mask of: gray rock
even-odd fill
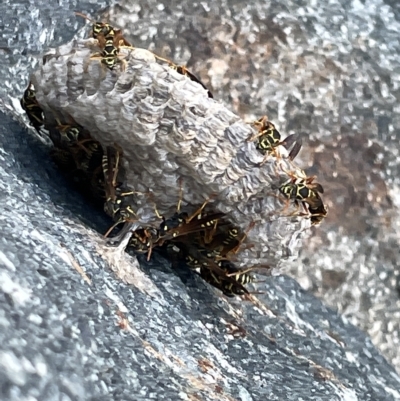
[[[204,282],[184,269],[173,267],[158,255],[149,265],[141,259],[141,268],[134,264],[129,255],[120,255],[105,247],[99,233],[106,230],[108,222],[80,199],[54,169],[47,155],[47,148],[4,113],[0,134],[0,194],[1,194],[2,235],[0,236],[0,398],[5,400],[131,400],[152,399],[399,400],[400,378],[374,347],[368,337],[304,290],[290,277],[272,277],[255,287],[266,294],[257,295],[258,303],[226,300]],[[388,284],[395,258],[390,259],[389,246],[396,248],[396,209],[391,209],[389,228],[381,229],[377,225],[379,209],[361,209],[367,230],[352,233],[350,214],[339,221],[352,241],[341,243],[341,235],[329,232],[311,240],[308,276],[314,280],[313,267],[333,260],[345,261],[346,268],[351,269],[353,294],[357,295],[356,271],[361,270],[359,261],[373,263],[385,273]],[[19,97],[25,86],[26,56],[4,55],[3,81],[8,84],[1,88],[2,106],[12,105],[12,95]],[[284,25],[300,22],[310,43],[323,35],[320,30],[313,31],[313,21],[316,26],[326,20],[333,32],[340,32],[333,17],[335,6],[331,4],[318,9],[330,18],[312,20],[290,18],[303,8],[288,3],[285,13],[279,4],[273,4],[275,19]],[[16,27],[24,40],[39,37],[42,23],[49,27],[46,45],[56,25],[59,33],[65,13],[47,3],[40,4],[40,18],[24,19]],[[376,318],[377,324],[396,325],[396,302],[377,315],[377,304],[353,313]],[[213,6],[214,11],[221,10],[231,27],[247,24],[242,16],[252,9],[234,5],[234,8]],[[161,20],[154,17],[162,7],[149,3],[150,11],[135,5],[141,16],[137,29],[148,30]],[[237,104],[239,89],[248,100],[253,95],[243,88],[252,88],[243,72],[225,90]],[[286,104],[288,126],[301,116],[313,119],[303,102]],[[375,21],[379,12],[386,19],[398,9],[376,3],[372,12]],[[333,298],[332,288],[343,284],[339,273],[320,287]],[[255,18],[254,26],[281,33],[278,23]],[[384,160],[390,165],[392,178],[396,174],[395,152],[389,138],[383,150],[385,157],[391,149],[394,159]],[[380,43],[393,43],[383,23],[373,36]],[[246,70],[246,66],[237,68],[244,60],[236,54],[230,72]],[[369,167],[363,140],[356,155]],[[205,19],[193,19],[186,32],[196,32],[195,27],[206,23]],[[184,19],[169,30],[179,32],[181,41],[185,28]],[[368,281],[368,292],[363,281],[361,292],[369,293],[370,289],[377,288],[378,279]],[[206,55],[199,39],[189,48]],[[241,44],[242,37],[253,37],[245,29],[233,38]],[[340,303],[352,302],[341,290],[336,297]],[[397,181],[392,179],[390,195],[394,200]],[[308,70],[297,69],[292,79],[297,79]],[[262,89],[257,92],[266,101],[271,98]],[[14,10],[11,6],[2,15],[5,20]],[[124,271],[114,273],[109,268],[125,266]],[[284,105],[285,93],[274,88]],[[171,15],[188,15],[163,7]],[[363,171],[349,164],[352,175]],[[262,6],[254,4],[258,16],[262,15]],[[3,37],[12,38],[8,24]],[[395,294],[389,284],[386,299]],[[353,114],[347,110],[343,117],[350,121]],[[335,170],[328,162],[316,165]],[[331,209],[333,216],[340,218],[342,214]],[[263,110],[254,111],[256,117],[266,112]],[[397,337],[384,338],[384,345]],[[383,107],[375,94],[377,108]],[[59,43],[70,40],[70,37],[62,37]],[[381,145],[382,138],[372,136]],[[44,17],[47,11],[54,19]],[[365,18],[360,10],[357,18]],[[272,121],[279,121],[269,112]],[[380,291],[374,293],[381,299]]]

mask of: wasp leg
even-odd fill
[[[115,236],[107,240],[107,244],[113,246],[117,246],[121,244],[127,237],[127,236],[131,236],[133,231],[134,231],[137,226],[132,222],[126,222],[119,233]]]
[[[209,203],[210,199],[211,198],[207,199],[206,199],[200,207],[189,217],[185,219],[186,223],[190,223],[195,217],[200,216],[201,216],[201,213],[207,204]]]

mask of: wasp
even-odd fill
[[[181,240],[176,244],[187,265],[194,270],[198,270],[201,277],[210,284],[219,289],[227,296],[242,295],[249,293],[243,284],[250,282],[252,280],[245,272],[241,272],[237,269],[228,261],[221,261],[217,262],[211,258],[207,256],[207,250],[198,246],[190,241],[191,240],[186,238]],[[241,275],[245,273],[246,277]]]
[[[102,170],[103,149],[100,143],[90,137],[90,133],[84,128],[75,122],[67,123],[61,123],[59,119],[55,118],[56,124],[48,125],[49,135],[55,147],[50,151],[54,161],[63,172],[78,185],[81,191],[96,201],[104,203],[105,198],[104,183],[104,176]]]
[[[132,47],[132,45],[124,38],[122,34],[122,30],[116,29],[112,26],[110,24],[98,21],[94,21],[88,17],[84,14],[79,12],[75,12],[75,14],[84,18],[92,23],[92,31],[91,36],[95,39],[99,39],[99,37],[108,37],[113,36],[111,37],[117,38],[116,46],[121,46]]]
[[[317,225],[326,217],[327,213],[320,194],[324,193],[324,190],[321,184],[314,182],[316,176],[308,177],[303,172],[302,177],[297,177],[292,174],[288,174],[291,176],[291,180],[285,183],[279,187],[279,190],[288,200],[293,199],[298,207],[298,202],[303,202],[303,206],[307,211],[305,204],[308,204],[308,212],[309,212],[312,225]]]
[[[116,222],[107,232],[105,235],[106,236],[118,225],[124,222],[129,221],[136,220],[137,216],[132,207],[136,202],[135,195],[137,192],[131,190],[121,183],[121,175],[125,175],[123,171],[120,167],[120,162],[122,155],[122,150],[118,147],[107,146],[106,152],[102,157],[102,169],[104,176],[104,184],[106,200],[104,205],[104,209],[107,214],[113,218]]]
[[[125,70],[126,62],[125,60],[119,58],[119,46],[115,46],[116,37],[112,36],[113,35],[109,35],[104,37],[100,35],[98,39],[101,50],[102,49],[101,53],[98,53],[91,56],[90,59],[96,60],[101,60],[101,63],[111,70],[115,68],[117,64],[121,64],[121,70],[123,71]]]
[[[76,153],[78,149],[85,150],[87,149],[83,146],[85,140],[91,139],[90,134],[86,129],[78,124],[74,121],[67,123],[63,123],[57,118],[55,118],[56,124],[47,124],[46,127],[49,132],[49,136],[55,147],[64,149],[67,151],[75,152]],[[72,117],[69,118],[72,120]]]
[[[221,269],[225,271],[228,277],[232,277],[239,283],[243,285],[251,283],[255,281],[255,277],[247,273],[247,272],[251,270],[252,269],[245,270],[241,270],[234,265],[231,261],[225,259],[220,261],[219,260],[218,264],[221,268]]]
[[[163,216],[160,215],[156,208],[156,214],[162,221],[159,228],[159,245],[162,245],[165,241],[174,239],[178,237],[209,229],[216,225],[219,219],[223,217],[224,213],[208,213],[204,215],[202,212],[211,199],[205,200],[201,206],[190,216],[185,212],[180,211],[183,196],[181,179],[180,182],[180,191],[179,200],[177,206],[177,210],[171,217],[167,219]]]
[[[66,126],[58,126],[60,134],[61,140],[62,141],[68,143],[74,143],[78,141],[79,140],[81,135],[80,136],[81,131],[78,127]]]
[[[107,214],[113,218],[115,222],[105,234],[106,238],[116,226],[122,223],[131,222],[138,219],[133,207],[137,200],[135,195],[139,193],[131,190],[122,183],[124,179],[125,173],[120,167],[120,163],[122,155],[122,150],[117,144],[112,147],[108,146],[103,157],[102,168],[104,174],[106,201],[104,205],[104,209]],[[157,244],[160,238],[159,230],[151,227],[137,229],[132,233],[128,243],[128,247],[132,247],[135,251],[139,252],[148,253],[148,261],[150,258],[152,250]]]
[[[39,134],[40,132],[40,127],[44,125],[43,111],[36,99],[36,93],[33,85],[30,81],[27,88],[24,92],[23,96],[20,102],[22,108],[26,113],[31,124]]]
[[[115,203],[117,197],[116,192],[116,188],[120,186],[118,182],[118,175],[120,172],[120,166],[119,168],[121,154],[121,150],[108,146],[106,150],[105,154],[103,154],[101,163],[104,176],[105,184],[106,199],[105,208],[106,213],[113,217],[114,217],[115,213],[114,209]]]
[[[75,14],[84,18],[92,23],[92,32],[91,36],[96,39],[97,39],[99,35],[106,36],[111,33],[115,32],[114,26],[113,28],[110,24],[98,21],[97,22],[92,20],[84,14],[79,12],[75,12]]]
[[[146,228],[142,228],[134,231],[128,243],[128,247],[132,247],[136,251],[142,253],[148,253],[147,260],[150,260],[152,250],[156,245],[157,239],[158,241],[159,235],[158,230],[152,227],[148,227]]]
[[[137,216],[132,206],[136,203],[136,199],[135,195],[137,192],[129,190],[129,189],[122,185],[120,185],[113,190],[113,195],[110,195],[109,190],[109,185],[107,182],[105,185],[106,201],[104,205],[104,209],[107,214],[112,217],[115,222],[106,233],[105,236],[108,236],[111,231],[117,226],[122,223],[129,221],[133,221],[137,220]]]
[[[213,96],[209,89],[203,84],[203,82],[192,73],[184,66],[177,65],[171,61],[169,60],[156,55],[153,55],[159,60],[168,63],[170,68],[176,71],[180,74],[185,76],[194,82],[195,82],[201,85],[207,92],[209,98],[213,98]]]
[[[279,189],[280,191],[286,198],[295,200],[305,202],[313,208],[317,208],[321,206],[322,200],[319,195],[319,193],[323,193],[324,190],[321,184],[312,182],[317,177],[314,176],[310,177],[298,179],[296,179],[293,183],[293,179],[289,182],[282,185]]]
[[[311,223],[312,225],[316,225],[320,224],[322,220],[326,217],[327,213],[327,211],[322,201],[322,199],[318,207],[311,207],[313,206],[309,205],[308,210],[311,215],[310,220],[311,218]]]
[[[213,225],[225,214],[221,213],[212,213],[198,219],[193,219],[198,211],[196,211],[194,215],[190,216],[186,213],[175,213],[171,218],[167,219],[161,217],[163,220],[158,230],[151,227],[144,229],[135,230],[129,243],[133,248],[139,252],[148,252],[148,261],[151,255],[152,249],[157,246],[162,246],[180,238],[199,231],[204,230]]]
[[[237,295],[241,296],[249,293],[247,289],[243,285],[254,281],[254,278],[246,273],[242,273],[228,261],[223,261],[229,263],[229,266],[225,264],[222,265],[222,261],[218,264],[225,273],[224,275],[218,274],[214,271],[210,269],[208,265],[201,266],[200,271],[200,276],[207,282],[221,291],[225,295],[229,297],[233,297]]]
[[[223,259],[227,258],[229,254],[236,254],[247,237],[249,231],[253,228],[256,223],[252,222],[247,230],[243,233],[236,227],[231,225],[227,230],[223,226],[224,230],[215,235],[211,242],[207,242],[206,238],[200,238],[200,242],[208,251],[208,257],[212,257],[218,259]]]
[[[55,157],[59,159],[62,167],[63,163],[66,166],[73,164],[76,169],[80,170],[90,177],[101,165],[103,154],[103,150],[100,143],[90,137],[88,132],[82,127],[78,125],[63,125],[56,119],[58,126],[49,126],[49,135],[54,145],[54,151]]]
[[[211,270],[204,264],[200,269],[200,273],[201,277],[210,284],[219,289],[228,297],[233,297],[236,295],[244,295],[249,294],[248,290],[244,286],[244,285],[257,282],[255,276],[249,274],[250,271],[257,269],[259,274],[267,275],[268,277],[271,267],[267,265],[261,266],[253,266],[244,270],[238,268],[230,261],[225,259],[218,261],[218,265],[225,274],[223,275],[218,274],[215,270]],[[267,273],[259,271],[267,269]]]
[[[261,163],[261,165],[264,164],[269,154],[275,151],[275,150],[280,144],[287,148],[293,147],[292,148],[288,156],[289,160],[293,160],[298,154],[301,148],[302,144],[302,140],[298,134],[294,134],[290,135],[281,142],[281,135],[274,125],[269,121],[267,116],[263,116],[263,117],[253,123],[253,125],[257,126],[259,131],[256,135],[252,136],[248,141],[251,142],[258,138],[258,141],[256,147],[257,150],[264,155],[264,159]]]
[[[171,68],[178,72],[178,73],[187,77],[191,80],[201,85],[207,92],[209,98],[213,98],[213,96],[209,89],[203,84],[203,82],[192,73],[184,66],[181,66],[173,64],[169,66],[171,67]]]
[[[103,155],[103,150],[101,144],[97,141],[91,138],[80,140],[69,145],[68,149],[72,155],[75,161],[77,168],[83,171],[89,178],[96,170],[98,171],[101,166]]]
[[[83,14],[76,12],[75,14],[80,16],[92,22],[92,37],[98,40],[99,46],[102,52],[94,54],[89,58],[92,60],[100,60],[102,64],[111,70],[115,68],[117,64],[121,64],[121,70],[123,71],[126,65],[126,61],[119,58],[119,51],[120,47],[127,47],[132,48],[132,45],[126,41],[122,34],[121,30],[115,28],[107,23],[93,21]]]
[[[56,129],[58,131],[60,140],[63,143],[68,144],[66,145],[74,144],[84,139],[88,139],[88,135],[85,135],[85,129],[81,126],[75,123],[73,124],[62,124],[57,118],[56,120],[57,124]],[[53,142],[56,142],[53,137]]]
[[[211,228],[219,222],[217,221],[224,216],[224,213],[210,213],[202,217],[195,219],[188,216],[187,213],[175,213],[171,218],[166,220],[164,219],[160,226],[160,238],[162,241],[171,240],[177,238],[181,236],[187,235],[201,231],[205,231]]]

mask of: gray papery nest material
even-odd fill
[[[160,214],[168,217],[176,211],[182,185],[183,205],[198,206],[210,197],[209,208],[225,213],[230,220],[244,231],[254,222],[246,240],[237,256],[237,265],[267,264],[273,266],[295,254],[299,233],[310,226],[310,219],[303,216],[303,210],[287,204],[279,195],[278,186],[289,179],[287,171],[301,175],[301,170],[283,156],[278,158],[272,156],[260,167],[264,157],[248,139],[255,133],[254,129],[216,100],[208,98],[207,93],[201,86],[156,60],[153,54],[143,49],[120,48],[121,64],[113,70],[106,68],[101,61],[89,58],[98,51],[96,39],[73,41],[49,52],[43,59],[43,64],[30,78],[36,89],[36,97],[44,111],[47,122],[56,120],[75,121],[89,130],[92,136],[104,146],[118,144],[123,150],[123,164],[127,174],[127,186],[142,193],[137,206],[138,224],[160,224],[155,212],[155,204]],[[283,154],[285,149],[279,145],[279,151]]]

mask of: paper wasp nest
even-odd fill
[[[245,231],[254,222],[242,250],[237,256],[239,264],[268,264],[274,267],[283,259],[293,254],[299,233],[310,225],[310,220],[301,216],[302,208],[297,211],[292,203],[289,208],[279,195],[278,186],[288,180],[287,171],[300,174],[300,170],[285,158],[270,155],[261,167],[264,156],[257,151],[255,143],[247,140],[255,133],[254,129],[216,100],[208,98],[206,90],[196,83],[156,60],[153,54],[145,50],[122,48],[120,54],[122,68],[108,69],[100,61],[90,57],[98,51],[96,39],[75,40],[52,51],[44,57],[42,66],[32,76],[37,99],[44,111],[47,121],[74,121],[88,129],[93,137],[104,146],[117,144],[123,151],[123,161],[127,174],[127,185],[144,194],[137,205],[140,224],[160,224],[155,212],[155,205],[160,215],[171,216],[176,210],[182,186],[183,205],[199,205],[209,198],[208,208],[225,213],[228,219]],[[287,216],[294,212],[299,217]]]

